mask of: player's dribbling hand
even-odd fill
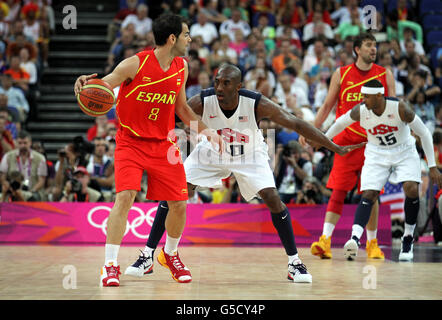
[[[350,152],[354,150],[365,146],[367,142],[363,142],[363,143],[353,145],[343,146],[339,146],[338,150],[335,152],[337,153],[342,156],[343,156]]]
[[[437,167],[431,167],[429,170],[429,174],[432,182],[436,184],[440,190],[442,187],[442,175]]]
[[[96,73],[88,75],[83,75],[77,78],[77,79],[74,85],[74,90],[76,96],[81,90],[83,86],[87,84],[87,81],[93,78],[97,77],[98,74]]]

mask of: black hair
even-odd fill
[[[363,84],[363,86],[373,88],[382,88],[383,86],[383,84],[378,80],[374,79],[372,80],[371,80]]]
[[[18,133],[17,137],[18,139],[22,139],[29,138],[31,141],[32,139],[32,138],[29,132],[28,132],[24,130],[20,130]]]
[[[376,42],[376,39],[373,34],[369,33],[362,33],[355,37],[353,44],[353,50],[356,56],[357,56],[357,54],[355,49],[356,47],[360,48],[362,45],[363,41],[367,41],[367,40]]]
[[[155,40],[156,45],[161,46],[165,45],[168,39],[171,34],[175,35],[178,38],[182,31],[182,23],[186,23],[183,17],[179,15],[167,13],[160,15],[157,19],[154,20],[152,28]]]

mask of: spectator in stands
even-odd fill
[[[328,55],[329,55],[328,50],[326,46],[326,44],[323,38],[319,37],[320,38],[315,39],[313,46],[313,53],[311,54],[307,53],[304,57],[303,63],[302,66],[302,73],[307,74],[311,72],[313,67],[314,67],[319,64],[324,57]]]
[[[7,8],[5,8],[5,3],[0,3],[0,38],[2,39],[6,39],[9,33],[9,24],[5,19]]]
[[[417,40],[422,43],[423,35],[423,31],[421,26],[417,23],[407,20],[399,20],[398,11],[391,11],[387,16],[387,40],[390,41],[394,39],[399,41],[403,39],[403,31],[405,28],[409,28],[413,30]]]
[[[423,56],[425,56],[425,51],[421,43],[415,39],[414,38],[414,32],[412,28],[406,27],[403,32],[403,38],[404,39],[400,40],[400,44],[401,50],[403,54],[410,54],[411,48],[415,52],[422,57]],[[405,45],[407,41],[411,41],[414,45],[415,46],[411,47],[407,50]]]
[[[278,76],[283,70],[292,65],[295,60],[298,60],[298,57],[292,53],[292,49],[290,40],[286,39],[285,39],[281,41],[281,45],[279,49],[279,54],[275,56],[272,60],[272,65],[273,69]]]
[[[300,55],[300,52],[302,52],[302,43],[298,33],[295,29],[292,28],[288,25],[281,25],[276,28],[276,46],[278,49],[281,45],[281,42],[286,39],[290,41],[292,48],[293,48],[296,55]]]
[[[18,21],[21,5],[20,1],[16,0],[6,0],[8,1],[3,2],[7,4],[9,9],[7,14],[4,20],[10,24],[11,24],[15,21]]]
[[[226,35],[222,35],[220,38],[220,46],[217,53],[223,58],[223,62],[227,62],[236,65],[238,62],[238,56],[237,52],[233,49],[229,47],[230,41],[230,37]]]
[[[17,138],[17,134],[18,132],[17,127],[15,123],[11,121],[12,117],[10,112],[7,107],[7,96],[3,94],[0,94],[0,118],[2,118],[6,119],[6,123],[5,127],[11,134],[14,144],[15,146],[15,141]]]
[[[247,47],[247,42],[244,38],[242,31],[239,29],[238,29],[234,31],[234,35],[235,39],[229,43],[229,47],[235,50],[237,57],[239,57],[241,53],[241,51]]]
[[[303,8],[301,3],[296,0],[286,0],[285,2],[281,2],[279,7],[277,11],[276,18],[277,25],[288,25],[294,29],[302,30],[306,22],[306,16]]]
[[[299,143],[295,141],[291,141],[284,147],[278,146],[276,157],[277,161],[275,168],[275,177],[276,186],[280,195],[281,199],[285,204],[296,200],[297,193],[302,187],[303,180],[307,177],[312,176],[313,171],[312,162],[301,157],[303,149]]]
[[[13,41],[10,41],[8,46],[6,50],[6,56],[9,61],[12,56],[17,56],[19,55],[22,48],[27,48],[29,52],[30,56],[30,59],[34,61],[37,59],[38,55],[38,48],[30,42],[26,40],[25,35],[21,34],[16,34]]]
[[[94,189],[101,192],[108,202],[110,201],[112,196],[112,189],[114,185],[114,170],[113,161],[106,154],[109,148],[107,140],[103,138],[95,137],[93,141],[95,147],[92,155],[86,168],[89,174],[90,178],[89,186]]]
[[[311,176],[312,177],[307,177],[303,180],[302,189],[298,191],[296,200],[296,204],[323,204],[323,196],[321,190],[320,183],[315,177]]]
[[[106,141],[114,140],[116,138],[117,128],[116,123],[112,121],[108,121],[106,125],[106,138],[105,136]]]
[[[86,168],[82,166],[77,166],[73,172],[72,178],[67,181],[64,187],[63,194],[59,202],[99,202],[104,200],[102,194],[98,191],[87,186],[90,181],[90,176]]]
[[[257,91],[269,98],[271,97],[274,90],[276,86],[276,81],[275,76],[269,68],[266,63],[265,59],[261,57],[262,58],[257,58],[256,65],[255,67],[247,71],[244,77],[244,85],[246,89]]]
[[[48,172],[48,174],[46,178],[44,189],[45,196],[46,196],[48,201],[52,201],[53,200],[48,197],[51,193],[52,188],[55,184],[55,166],[53,162],[48,159],[44,146],[44,145],[41,141],[37,141],[33,140],[31,148],[34,150],[38,152],[44,156],[46,160],[46,164]]]
[[[27,190],[31,192],[33,197],[37,201],[46,201],[46,196],[44,189],[46,178],[48,174],[45,156],[36,151],[31,149],[32,141],[31,135],[22,129],[17,136],[17,148],[6,153],[3,157],[0,164],[0,180],[2,183],[2,190],[8,190],[10,185],[6,178],[10,174],[14,171],[20,172],[23,176],[23,180],[22,185],[27,187]]]
[[[87,141],[86,142],[82,136],[76,136],[71,142],[57,152],[58,156],[58,160],[55,165],[56,176],[55,177],[55,186],[52,193],[52,197],[54,201],[58,201],[61,198],[64,187],[67,181],[72,178],[76,167],[81,166],[86,167],[92,154],[94,149],[94,145]]]
[[[28,102],[25,97],[23,93],[20,89],[13,87],[13,81],[11,75],[5,73],[1,78],[0,94],[4,94],[8,96],[8,104],[14,108],[18,110],[20,117],[20,122],[25,122],[30,109]]]
[[[306,45],[311,43],[318,35],[324,35],[327,39],[332,40],[334,39],[334,34],[332,29],[330,25],[324,22],[323,21],[323,13],[319,11],[315,11],[313,14],[313,18],[312,22],[306,24],[303,29],[303,36],[302,40]]]
[[[251,33],[251,29],[248,23],[245,21],[241,19],[241,12],[239,8],[234,8],[232,11],[232,15],[230,19],[224,21],[220,26],[219,31],[220,35],[224,35],[224,34],[229,36],[232,42],[236,40],[235,38],[235,34],[236,30],[241,30],[244,37],[247,38],[250,33]]]
[[[359,16],[362,16],[362,9],[358,7],[358,0],[347,0],[346,5],[341,7],[335,11],[330,16],[333,22],[333,27],[341,25],[341,24],[351,22],[351,13],[354,9],[355,10],[359,11]]]
[[[409,20],[413,21],[416,19],[416,15],[413,9],[409,10],[408,5],[408,0],[397,0],[396,9],[395,7],[394,11],[397,11],[399,20]]]
[[[432,83],[432,77],[428,78],[428,71],[421,69],[415,69],[409,71],[409,83],[407,87],[406,94],[408,101],[414,101],[416,93],[420,90],[423,90],[426,96],[426,99],[436,105],[439,102],[441,90],[438,86]],[[418,59],[417,55],[414,56]]]
[[[29,79],[29,86],[31,87],[36,85],[37,83],[38,78],[37,69],[36,63],[34,61],[30,60],[30,55],[29,50],[27,47],[23,47],[20,51],[19,55],[20,59],[20,68],[29,74],[30,78]]]
[[[55,32],[55,14],[54,10],[51,5],[52,0],[43,0],[42,3],[42,7],[41,9],[43,13],[43,16],[46,16],[47,23],[49,28],[50,34],[54,34]]]
[[[186,90],[190,87],[198,84],[198,80],[199,74],[203,69],[201,61],[196,57],[197,58],[191,58],[189,62],[188,63],[188,69],[189,69],[187,82],[186,83]]]
[[[24,22],[24,31],[23,29],[24,34],[31,38],[33,43],[36,44],[40,36],[40,24],[37,18],[37,14],[39,10],[39,6],[32,2],[29,3],[23,6],[21,12],[25,19]]]
[[[210,53],[210,49],[206,46],[204,45],[203,40],[201,36],[194,36],[196,37],[192,37],[192,41],[190,44],[189,51],[189,53],[191,49],[197,52],[198,59],[199,58],[206,69],[206,70],[210,70],[206,67],[208,67],[208,61]]]
[[[190,28],[190,35],[191,37],[200,36],[203,38],[203,44],[208,45],[218,38],[218,31],[216,27],[213,23],[209,22],[207,16],[203,12],[199,12],[197,16],[197,22],[191,25]]]
[[[276,30],[274,26],[269,23],[269,21],[268,14],[262,12],[259,16],[257,24],[253,29],[253,30],[263,38],[266,46],[266,50],[269,52],[273,52],[276,46]]]
[[[218,28],[227,18],[222,14],[220,9],[221,9],[220,3],[216,0],[202,0],[202,4],[203,4],[199,11],[205,15],[210,23],[212,23]]]
[[[7,119],[4,117],[0,117],[0,159],[2,159],[5,154],[10,151],[14,149],[15,146],[13,138],[11,133],[6,127],[7,123]]]
[[[21,62],[20,56],[16,55],[18,56],[12,56],[10,59],[10,67],[3,73],[6,75],[10,75],[13,81],[13,85],[16,87],[20,88],[25,94],[26,95],[27,94],[29,90],[30,74],[27,72],[20,66]]]
[[[87,130],[87,140],[92,142],[95,137],[100,137],[105,138],[107,134],[107,123],[109,122],[113,122],[116,124],[116,120],[109,120],[107,116],[108,115],[100,115],[102,116],[95,117],[95,124]]]
[[[282,108],[290,112],[295,112],[305,106],[309,104],[306,92],[300,87],[295,85],[293,76],[288,72],[282,72],[278,77],[278,83],[276,88],[275,95],[278,99],[281,104]]]
[[[201,90],[209,88],[211,86],[211,82],[209,73],[203,70],[204,71],[199,72],[198,77],[198,84],[196,84],[191,86],[186,89],[186,96],[189,98],[201,92]]]
[[[195,3],[188,4],[189,7],[191,7],[191,8],[185,7],[182,0],[172,0],[172,2],[169,7],[165,9],[164,12],[170,12],[184,17],[188,19],[190,18],[189,11],[193,10],[194,12],[195,4]]]
[[[24,33],[24,21],[22,21],[21,19],[11,22],[11,26],[9,34],[7,39],[9,43],[11,43],[15,42],[18,35],[22,35],[24,36],[24,40],[23,42],[29,43],[33,46],[33,37],[29,36]]]
[[[139,4],[136,10],[136,14],[130,14],[126,17],[122,23],[121,27],[124,29],[128,24],[133,24],[135,28],[135,33],[138,39],[144,39],[147,33],[152,30],[152,19],[148,17],[148,6],[144,4]]]
[[[352,37],[356,37],[357,36],[361,33],[365,31],[365,26],[362,25],[360,10],[359,12],[358,8],[353,8],[352,10],[351,8],[350,16],[351,20],[349,22],[345,22],[339,25],[339,26],[335,32],[336,41],[341,43],[341,40],[345,39],[350,36]]]
[[[315,1],[312,6],[311,10],[308,13],[306,23],[309,23],[313,21],[313,16],[315,12],[321,12],[322,14],[322,21],[332,26],[333,22],[330,16],[330,14],[326,7],[325,1],[320,0],[322,1]]]
[[[436,122],[434,106],[431,102],[427,101],[427,98],[424,90],[420,88],[415,95],[414,102],[414,112],[421,118],[432,134],[434,131]]]
[[[256,65],[256,59],[258,47],[258,39],[256,35],[252,33],[247,37],[247,47],[244,48],[240,53],[238,57],[238,61],[239,65],[243,70],[247,70],[253,66]],[[263,41],[261,41],[262,49],[265,53],[265,45]]]
[[[28,101],[30,108],[29,119],[36,119],[37,105],[37,99],[38,83],[37,85],[38,78],[38,74],[37,67],[35,62],[30,60],[29,49],[25,47],[20,50],[20,68],[29,74],[28,90],[26,93],[26,98]]]
[[[120,9],[114,17],[113,21],[112,22],[108,24],[107,35],[107,40],[109,43],[113,43],[119,30],[120,30],[122,22],[124,21],[127,16],[131,14],[136,15],[137,11],[137,8],[136,10],[138,0],[126,0],[127,5],[128,6],[124,8],[120,8]]]
[[[243,2],[245,1],[235,0],[227,0],[226,6],[223,8],[222,13],[227,19],[231,19],[233,15],[234,14],[232,14],[234,10],[239,10],[240,12],[240,19],[246,22],[249,27],[249,20],[248,11],[244,8],[240,6],[239,2]]]
[[[116,147],[116,143],[115,139],[110,139],[112,140],[108,140],[109,149],[108,150],[106,154],[109,158],[113,161],[115,149]]]
[[[108,55],[108,59],[107,64],[105,68],[105,72],[111,72],[120,62],[124,60],[125,53],[125,49],[132,49],[135,44],[135,34],[131,32],[131,31],[127,29],[123,29],[121,37],[117,39],[115,44],[111,50],[110,54]]]

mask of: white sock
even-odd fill
[[[404,235],[404,236],[408,236],[409,235],[413,236],[414,235],[414,231],[416,226],[416,224],[412,225],[410,225],[406,223],[405,222]]]
[[[366,229],[367,239],[369,241],[374,240],[372,239],[376,239],[377,233],[377,229],[373,230],[370,230]]]
[[[172,238],[167,235],[164,249],[165,253],[169,255],[173,255],[176,253],[180,239],[182,237],[176,238]]]
[[[351,235],[352,237],[355,236],[359,239],[360,239],[363,233],[364,229],[365,228],[361,228],[363,227],[357,224],[354,224],[352,227],[352,235]]]
[[[327,236],[325,237],[327,238],[331,237],[335,227],[335,225],[331,223],[325,222],[324,221],[323,230],[323,235]]]
[[[296,254],[294,255],[288,256],[288,263],[291,264],[295,264],[293,265],[299,264],[303,263],[302,262],[299,257],[298,254]]]
[[[105,245],[105,265],[109,266],[110,265],[112,264],[116,266],[118,265],[117,260],[120,245],[106,244]]]
[[[155,249],[151,248],[147,246],[146,245],[143,251],[145,255],[145,256],[149,256],[152,255],[152,254]]]

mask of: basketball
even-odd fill
[[[112,89],[107,83],[100,79],[92,79],[87,81],[87,83],[77,95],[77,101],[79,105],[81,110],[86,114],[95,117],[106,114],[112,107],[115,101],[115,97]]]

